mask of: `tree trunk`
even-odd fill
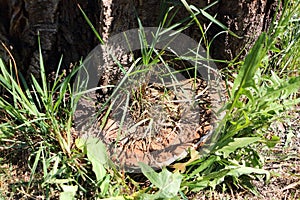
[[[0,36],[2,36],[1,40],[8,46],[12,46],[12,51],[15,58],[21,71],[26,73],[26,75],[32,74],[36,77],[39,77],[39,56],[38,33],[40,38],[41,48],[44,58],[45,67],[48,74],[56,70],[61,56],[63,56],[63,67],[68,68],[70,64],[77,62],[82,58],[96,45],[96,41],[92,32],[74,1],[64,0],[50,0],[46,1],[40,0],[20,0],[8,1],[2,0],[0,13],[2,13],[0,26],[1,28]],[[88,10],[87,15],[96,24],[97,14],[100,10],[97,3],[93,1],[88,2],[83,0],[78,2],[84,10]],[[4,58],[9,58],[5,54]]]
[[[218,37],[212,48],[213,52],[212,57],[219,59],[224,59],[229,60],[233,59],[240,54],[244,47],[246,51],[241,55],[244,55],[254,43],[254,42],[263,31],[267,31],[271,24],[272,20],[275,16],[277,8],[281,8],[280,1],[276,0],[259,0],[255,1],[241,0],[225,0],[218,4],[217,14],[218,12],[218,19],[232,31],[238,35],[242,37],[242,39],[239,39],[228,34],[222,34],[221,37]],[[220,27],[213,26],[216,28],[213,32],[220,30]],[[279,18],[280,11],[278,14],[277,19]]]
[[[71,63],[75,63],[86,56],[99,42],[88,25],[77,6],[79,3],[92,22],[100,32],[105,41],[111,35],[133,28],[138,28],[137,16],[140,18],[144,26],[158,26],[160,20],[163,12],[170,6],[175,6],[179,11],[176,15],[174,22],[179,21],[186,16],[188,16],[188,13],[179,0],[163,0],[159,1],[153,0],[115,0],[89,1],[79,0],[75,1],[63,0],[0,0],[0,39],[4,43],[11,49],[21,71],[28,75],[32,73],[37,77],[39,76],[39,56],[37,36],[39,32],[41,43],[41,48],[44,58],[46,69],[48,74],[56,70],[58,64],[61,56],[63,55],[63,68],[69,68]],[[230,60],[236,57],[245,46],[249,49],[252,41],[256,39],[261,32],[267,30],[274,15],[279,0],[261,0],[257,1],[239,0],[222,0],[207,11],[213,15],[217,14],[217,19],[238,35],[243,37],[243,39],[239,39],[227,34],[223,34],[216,39],[213,43],[211,55],[213,58]],[[195,39],[200,39],[199,30],[195,25],[184,32]],[[199,8],[203,8],[212,2],[208,0],[206,1],[188,1]],[[218,26],[214,25],[207,31],[210,38],[222,30]],[[0,56],[7,61],[9,56],[2,46],[0,48]],[[199,17],[204,27],[208,26],[209,21],[202,17]]]

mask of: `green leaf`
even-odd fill
[[[210,181],[208,180],[202,180],[198,181],[197,179],[197,182],[192,182],[192,183],[188,185],[192,192],[198,193],[200,191],[208,187]]]
[[[39,54],[39,60],[40,74],[42,82],[43,93],[43,97],[46,99],[48,99],[48,91],[47,84],[48,84],[46,76],[45,68],[42,54],[42,50],[40,38],[39,31],[38,34],[38,38]]]
[[[93,170],[96,175],[97,182],[102,181],[106,174],[106,170],[104,166],[100,163],[94,160],[92,163],[93,169]]]
[[[209,20],[217,25],[223,29],[223,30],[228,31],[228,33],[237,38],[241,39],[243,38],[237,35],[233,32],[226,26],[219,21],[214,17],[207,12],[203,9],[199,9],[192,5],[190,5],[190,8],[200,13]]]
[[[86,154],[86,139],[81,138],[78,138],[75,140],[75,144],[77,148]]]
[[[214,189],[216,186],[224,181],[225,177],[228,173],[231,170],[227,169],[222,169],[214,172],[212,172],[205,176],[201,177],[203,179],[199,179],[199,182],[207,183],[206,187],[210,186],[211,187]]]
[[[216,161],[220,158],[219,157],[214,155],[211,155],[208,159],[201,163],[199,167],[194,170],[189,176],[192,177],[198,174],[204,170],[209,167]]]
[[[170,172],[165,168],[159,173],[155,172],[152,168],[145,164],[140,162],[139,165],[140,166],[143,173],[150,181],[153,184],[157,187],[158,187],[160,191],[158,192],[159,196],[159,198],[171,198],[175,197],[178,193],[180,189],[180,185],[183,177],[182,176],[179,172],[172,173]]]
[[[226,158],[237,149],[240,148],[247,146],[252,143],[256,142],[262,138],[258,137],[244,137],[242,138],[236,138],[232,140],[227,145],[222,147],[222,148],[216,151],[216,154],[220,154],[223,155],[224,158]]]
[[[110,185],[110,175],[107,175],[103,181],[102,182],[100,186],[101,194],[103,196],[105,196],[109,189]]]
[[[266,140],[266,143],[269,148],[273,148],[279,141],[280,143],[280,137],[275,135],[274,134],[270,140]]]
[[[241,67],[239,71],[238,75],[235,80],[234,83],[232,90],[234,99],[235,97],[236,99],[238,95],[237,92],[246,85],[249,86],[254,85],[254,81],[253,78],[263,58],[265,57],[266,53],[266,49],[264,49],[264,46],[266,38],[267,37],[265,33],[262,33],[262,34],[257,40],[255,44],[248,55],[246,57],[244,63]]]
[[[38,164],[41,158],[41,154],[43,150],[43,148],[42,144],[41,144],[38,151],[37,151],[35,159],[31,170],[30,179],[28,185],[29,188],[33,180]]]
[[[106,170],[104,166],[107,164],[108,159],[105,146],[99,139],[99,138],[92,137],[88,137],[86,141],[87,153],[88,160],[91,161],[94,173],[96,174],[97,182],[102,181],[103,179],[106,175]]]
[[[223,182],[224,182],[226,176],[230,176],[234,179],[236,179],[243,175],[258,174],[267,176],[266,177],[267,182],[270,178],[270,173],[266,170],[243,166],[242,165],[234,166],[230,165],[225,167],[227,168],[214,172],[202,177],[199,177],[195,183],[191,183],[187,184],[191,189],[193,192],[197,192],[209,186],[213,188],[213,189],[218,185]]]
[[[73,186],[65,185],[61,185],[62,188],[64,192],[60,193],[60,195],[59,199],[62,200],[74,200],[75,198],[76,193],[78,189],[78,186],[77,185]]]
[[[270,179],[270,174],[267,170],[250,167],[242,166],[228,166],[228,167],[230,170],[228,174],[228,175],[236,177],[240,177],[241,175],[258,174],[265,175],[266,177],[266,179],[267,183]]]
[[[61,200],[74,200],[75,198],[72,192],[61,192],[59,198]]]
[[[102,44],[104,44],[104,42],[102,38],[96,29],[93,25],[91,21],[90,21],[88,17],[82,9],[80,5],[78,4],[77,3],[78,7],[83,15],[84,19],[85,19],[92,30],[97,38],[100,42]]]
[[[277,87],[273,87],[267,90],[267,92],[265,96],[260,99],[263,99],[265,101],[272,101],[280,99],[285,99],[290,95],[299,91],[300,87],[300,77],[292,77],[287,81],[281,84]],[[277,81],[276,83],[278,83]]]

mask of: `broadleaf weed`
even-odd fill
[[[11,66],[6,67],[0,58],[0,84],[12,99],[0,96],[0,112],[6,116],[2,119],[4,123],[0,124],[0,135],[1,143],[8,143],[16,139],[15,134],[25,137],[25,143],[31,147],[31,155],[28,161],[31,172],[27,186],[27,193],[33,187],[45,189],[42,194],[50,198],[50,190],[61,191],[60,199],[70,199],[78,197],[83,194],[88,198],[135,199],[179,199],[179,193],[183,199],[187,199],[187,193],[200,191],[207,188],[221,188],[225,190],[233,186],[248,189],[254,194],[258,194],[250,180],[257,179],[270,180],[270,172],[263,169],[264,159],[256,148],[259,144],[274,147],[279,140],[277,135],[267,138],[263,130],[267,127],[283,113],[295,105],[300,103],[300,98],[293,94],[299,93],[300,86],[299,69],[299,25],[299,3],[293,2],[286,3],[282,15],[278,23],[273,22],[272,29],[268,33],[264,33],[259,37],[249,53],[243,61],[236,63],[231,63],[239,68],[238,74],[231,87],[228,83],[229,99],[222,109],[226,114],[218,123],[213,134],[209,150],[205,155],[195,150],[190,150],[190,159],[173,164],[174,172],[164,168],[158,173],[145,164],[140,165],[143,173],[151,183],[149,187],[143,188],[120,172],[109,159],[104,146],[97,138],[78,138],[73,146],[72,131],[73,116],[79,99],[86,91],[73,95],[71,81],[81,66],[74,69],[68,76],[60,75],[61,59],[51,88],[47,80],[41,49],[39,49],[40,59],[41,81],[32,76],[30,84],[20,75],[22,86],[21,88]],[[144,36],[142,23],[139,19],[140,33],[141,58],[137,58],[126,73],[122,65],[118,64],[125,76],[119,85],[146,69],[137,67],[141,65],[147,67],[161,63],[169,70],[168,61],[163,59],[164,51],[157,51],[154,43],[148,44]],[[198,20],[196,15],[201,14],[233,36],[238,37],[203,9],[199,9],[187,4],[186,0],[180,0],[189,12],[193,21],[198,25],[205,46],[208,51],[211,45],[206,36],[206,32]],[[158,40],[160,35],[177,27],[179,32],[191,26],[191,22],[182,28],[180,23],[170,26],[166,14],[159,30],[152,35]],[[195,52],[195,58],[189,58],[182,56],[178,59],[198,61],[202,59],[209,62],[214,60],[202,57]],[[101,43],[102,39],[80,7],[85,18]],[[79,87],[85,88],[86,80],[81,80]],[[142,102],[141,94],[136,94],[136,101]],[[120,88],[116,87],[112,96],[116,96]],[[109,113],[105,113],[104,121],[109,117]],[[112,108],[113,103],[107,102],[108,107]],[[131,193],[131,187],[137,190]],[[163,30],[164,25],[169,27]],[[121,123],[125,120],[125,114]],[[128,182],[133,185],[129,187]],[[292,8],[287,7],[291,4]]]

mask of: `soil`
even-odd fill
[[[107,120],[105,125],[98,135],[107,146],[112,159],[119,167],[124,168],[129,172],[139,172],[138,162],[143,162],[157,169],[169,165],[176,160],[184,158],[187,154],[189,148],[198,149],[209,136],[212,133],[214,116],[208,87],[206,81],[198,79],[195,83],[193,79],[187,79],[178,83],[174,89],[167,88],[160,84],[153,83],[149,84],[143,84],[139,87],[134,89],[129,101],[128,108],[124,109],[124,104],[112,111],[114,114]],[[123,110],[128,110],[124,117],[125,119],[121,126],[121,119],[113,116],[124,116]],[[124,102],[123,95],[120,102]],[[193,101],[192,105],[186,102]],[[183,91],[178,92],[180,87]],[[192,97],[197,97],[197,99],[192,99]]]

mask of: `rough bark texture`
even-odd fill
[[[227,33],[222,34],[217,37],[212,44],[210,55],[216,59],[229,60],[233,59],[240,54],[244,47],[246,47],[244,52],[240,55],[245,55],[253,43],[263,31],[267,31],[276,12],[277,7],[280,6],[280,1],[276,0],[259,0],[255,1],[249,0],[220,0],[218,3],[206,10],[209,14],[213,16],[232,31],[239,36],[243,38],[241,39],[237,38]],[[174,22],[178,22],[188,16],[189,14],[183,5],[179,4],[174,1],[166,1],[168,6],[175,6],[174,10],[178,9]],[[197,40],[201,38],[200,30],[195,24],[188,29],[184,33]],[[224,30],[213,23],[208,30],[208,36],[210,40],[217,34]],[[187,2],[199,8],[204,8],[214,2],[209,0],[203,1],[191,0]],[[197,16],[205,30],[209,25],[210,21],[206,18],[200,15]]]
[[[243,38],[239,39],[229,35],[230,34],[222,35],[217,39],[213,46],[213,57],[221,59],[225,59],[230,60],[236,57],[242,50],[245,46],[248,49],[263,31],[267,31],[274,16],[276,12],[275,11],[279,4],[279,0],[259,0],[255,1],[249,0],[223,0],[218,6],[218,19],[224,24],[232,31]],[[215,30],[221,30],[216,28]]]
[[[77,62],[87,54],[98,42],[92,32],[79,10],[76,4],[80,4],[92,22],[101,33],[104,39],[112,35],[129,29],[138,27],[137,16],[140,18],[144,26],[157,26],[162,12],[169,6],[175,6],[174,10],[180,9],[173,22],[180,21],[183,17],[188,16],[188,13],[179,1],[171,0],[164,0],[160,1],[154,0],[98,0],[98,2],[93,0],[88,1],[80,0],[75,1],[65,0],[0,0],[0,40],[10,47],[21,71],[33,74],[38,77],[39,66],[38,59],[39,58],[37,37],[38,31],[40,35],[45,64],[48,73],[55,70],[61,56],[64,55],[63,64],[63,68],[68,68],[70,64]],[[237,56],[245,45],[250,44],[263,31],[267,30],[273,17],[279,0],[260,0],[256,1],[242,0],[221,0],[219,3],[209,9],[209,11],[212,15],[217,14],[217,18],[234,32],[238,35],[243,36],[243,39],[238,39],[226,34],[222,34],[214,41],[211,54],[215,58],[229,60]],[[196,39],[200,37],[199,30],[194,26],[185,31],[185,33]],[[212,1],[196,1],[187,1],[202,9]],[[213,24],[208,33],[211,38],[222,29]],[[2,46],[0,48],[0,56],[8,61],[8,56]],[[208,25],[208,20],[200,17],[205,27]]]
[[[95,45],[94,35],[80,12],[75,1],[63,0],[18,0],[8,1],[2,0],[1,4],[0,39],[8,46],[12,46],[12,51],[20,69],[28,75],[32,73],[37,77],[39,77],[38,33],[39,33],[41,42],[41,47],[47,72],[49,73],[56,70],[61,56],[63,55],[63,65],[66,69],[72,63],[79,61],[81,57],[86,55]],[[78,2],[85,10],[89,10],[88,15],[95,23],[97,18],[89,13],[97,13],[100,9],[95,1],[88,2],[83,0]],[[7,60],[7,54],[3,57]],[[2,47],[2,54],[5,52]]]

